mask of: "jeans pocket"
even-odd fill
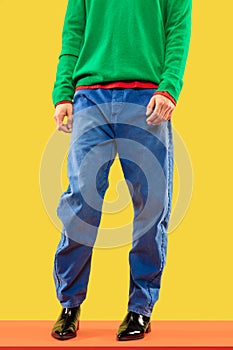
[[[147,107],[148,103],[149,105],[150,100],[155,92],[156,92],[156,89],[154,88],[149,88],[147,89],[141,89],[139,99],[141,103],[144,107]]]
[[[75,90],[73,98],[74,104],[80,96],[80,91],[79,90]]]

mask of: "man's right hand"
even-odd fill
[[[73,115],[73,104],[71,103],[61,103],[63,104],[58,104],[55,109],[54,117],[56,124],[57,130],[62,131],[67,133],[71,133],[72,129]],[[63,124],[64,119],[67,115],[67,123]]]

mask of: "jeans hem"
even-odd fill
[[[82,301],[77,302],[79,301],[72,302],[68,301],[64,302],[60,301],[61,306],[64,308],[71,308],[80,306],[84,300],[80,300]]]
[[[151,311],[147,311],[137,308],[129,307],[128,310],[128,312],[134,312],[138,314],[145,315],[143,316],[151,317],[152,311],[151,309]]]

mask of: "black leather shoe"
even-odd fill
[[[149,333],[151,330],[150,318],[146,316],[129,311],[128,313],[123,321],[119,327],[117,333],[117,340],[121,341],[130,340],[134,340],[144,338],[145,333]]]
[[[55,338],[61,340],[67,340],[71,338],[76,337],[77,330],[79,329],[80,306],[72,308],[63,308],[61,313],[58,319],[54,325],[52,329],[52,331],[51,335]]]

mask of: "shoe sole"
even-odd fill
[[[51,333],[52,337],[53,337],[58,340],[68,340],[73,338],[77,336],[77,334],[70,335],[60,336],[59,335],[55,333]]]
[[[79,329],[79,321],[77,327],[77,328],[75,333],[69,335],[61,336],[59,334],[51,332],[53,333],[51,333],[52,337],[54,337],[55,339],[62,340],[68,340],[76,337],[77,336],[77,332]]]

